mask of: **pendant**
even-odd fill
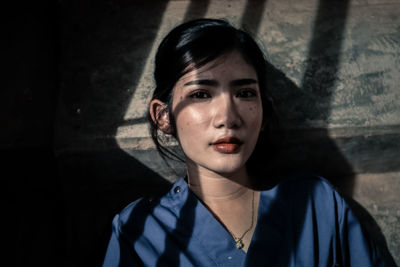
[[[241,249],[245,246],[244,245],[242,241],[242,239],[238,238],[235,238],[236,246],[237,249]]]

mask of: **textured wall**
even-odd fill
[[[323,174],[348,195],[358,201],[352,204],[382,243],[380,228],[396,261],[400,263],[400,113],[400,16],[400,1],[357,0],[349,1],[305,0],[273,0],[193,1],[98,1],[94,4],[78,1],[60,1],[60,92],[58,104],[55,147],[64,190],[66,229],[65,246],[70,266],[100,262],[110,231],[110,222],[113,215],[125,205],[139,196],[163,188],[176,177],[155,152],[150,140],[145,120],[146,108],[153,88],[152,69],[154,50],[163,36],[173,27],[183,21],[198,17],[226,18],[234,24],[252,32],[263,45],[270,61],[275,66],[273,89],[286,135],[281,154],[270,164],[272,168],[282,168],[286,170],[310,170]],[[174,165],[178,173],[182,173],[182,166]]]

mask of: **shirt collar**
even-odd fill
[[[179,221],[176,223],[182,225],[183,222],[186,227],[179,227],[186,233],[181,233],[184,234],[191,235],[194,242],[200,243],[203,249],[208,255],[212,259],[220,266],[235,266],[239,262],[244,262],[246,256],[245,252],[235,247],[235,243],[233,237],[213,215],[189,188],[187,182],[182,178],[176,181],[166,196],[166,200],[175,213]]]

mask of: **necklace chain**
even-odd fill
[[[237,249],[242,249],[244,246],[243,240],[242,240],[247,233],[253,228],[254,224],[254,214],[255,196],[255,192],[253,189],[252,196],[252,208],[251,223],[250,227],[239,237],[237,237],[227,228],[226,228],[233,238],[236,244],[235,245]],[[190,189],[190,184],[188,181],[188,183]]]
[[[251,223],[250,227],[239,237],[237,237],[228,229],[229,232],[232,236],[233,237],[236,244],[236,248],[238,249],[242,249],[244,246],[243,240],[242,240],[247,233],[253,228],[254,224],[254,196],[255,194],[253,189],[252,200],[252,208]]]

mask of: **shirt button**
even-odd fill
[[[180,186],[176,186],[174,189],[175,194],[176,193],[179,193],[181,190]]]

